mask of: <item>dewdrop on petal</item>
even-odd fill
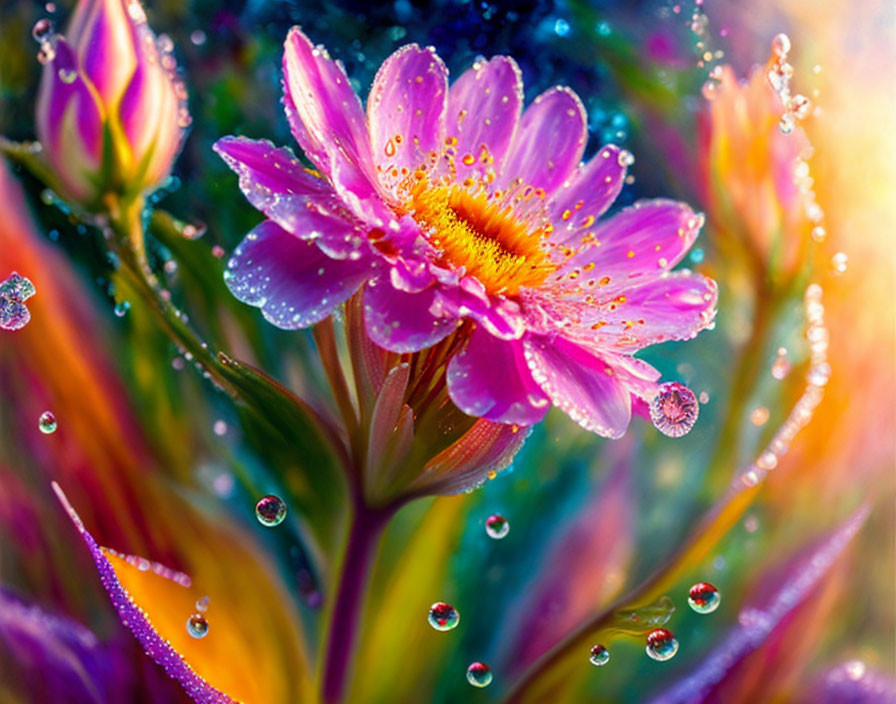
[[[699,405],[693,392],[685,386],[677,382],[668,382],[660,386],[656,395],[650,403],[650,417],[655,427],[664,434],[670,437],[681,437],[689,432],[696,422],[699,412]]]

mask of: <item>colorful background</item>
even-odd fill
[[[896,218],[896,9],[884,1],[629,2],[336,2],[158,2],[147,8],[152,27],[171,36],[190,91],[191,133],[159,207],[206,230],[201,239],[186,239],[167,221],[155,228],[151,254],[163,266],[172,294],[206,338],[255,362],[297,392],[322,393],[310,335],[277,331],[230,297],[222,283],[223,258],[259,219],[210,145],[225,133],[292,141],[279,102],[280,44],[294,23],[340,58],[363,96],[381,60],[403,43],[433,44],[456,75],[478,55],[512,54],[522,66],[528,99],[558,82],[582,95],[590,117],[589,155],[608,140],[626,147],[638,157],[619,204],[644,196],[680,197],[707,213],[707,225],[687,263],[721,283],[718,325],[694,341],[651,349],[642,356],[704,396],[698,424],[687,437],[672,441],[637,419],[624,439],[607,442],[583,432],[558,412],[537,427],[511,469],[472,494],[417,502],[402,511],[387,533],[368,599],[351,702],[498,702],[539,655],[678,555],[680,567],[662,587],[676,607],[667,624],[682,645],[675,659],[659,664],[645,657],[643,638],[616,630],[606,638],[612,661],[600,670],[588,665],[588,644],[532,690],[531,701],[685,701],[676,687],[729,663],[701,701],[893,701],[896,653],[894,411],[894,233]],[[211,600],[209,638],[192,642],[179,626],[187,612],[162,593],[145,595],[183,640],[176,643],[197,669],[215,673],[217,686],[247,703],[310,701],[324,593],[319,566],[332,551],[333,537],[315,531],[315,516],[338,514],[338,497],[308,499],[298,462],[191,366],[119,281],[97,234],[48,201],[41,185],[17,166],[0,167],[0,279],[15,270],[35,282],[30,324],[0,336],[0,702],[187,701],[118,622],[83,545],[49,488],[57,480],[100,543],[184,570]],[[742,119],[735,102],[736,82],[701,91],[712,66],[728,64],[741,79],[768,60],[772,37],[781,31],[790,36],[794,88],[817,107],[800,125],[815,152],[808,161],[826,237],[814,242],[803,205],[780,186],[781,153],[803,134],[780,135],[771,103]],[[804,387],[809,347],[803,335],[802,295],[808,282],[822,285],[832,374],[815,415],[727,531],[721,521],[695,547],[687,538],[779,427]],[[33,106],[40,68],[30,30],[41,16],[63,23],[71,8],[12,0],[0,8],[0,134],[15,140],[33,139]],[[853,540],[823,570],[804,558],[830,531],[859,529],[862,505],[871,511]],[[760,639],[749,618],[808,575],[814,577]],[[253,518],[255,500],[265,492],[283,495],[291,509],[286,524],[268,531]],[[700,580],[719,586],[723,604],[713,615],[697,615],[686,606],[687,587]],[[459,608],[462,625],[448,635],[426,625],[428,605],[444,599]],[[496,676],[490,688],[473,691],[463,673],[473,659],[490,663]],[[485,536],[484,520],[495,511],[510,519],[510,535],[497,542]],[[771,372],[778,347],[786,347],[792,371],[779,381]],[[56,414],[58,431],[44,436],[36,420],[45,409]]]

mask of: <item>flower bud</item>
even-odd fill
[[[79,0],[65,36],[51,36],[43,40],[41,52],[45,63],[37,105],[36,127],[47,161],[59,180],[61,195],[90,209],[97,209],[104,193],[134,197],[160,184],[167,176],[181,144],[189,116],[184,105],[185,89],[175,76],[176,65],[168,47],[161,45],[147,24],[145,14],[138,0]]]

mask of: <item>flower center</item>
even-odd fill
[[[489,193],[483,189],[471,191],[459,185],[433,185],[423,179],[411,191],[408,209],[427,234],[429,241],[441,250],[444,263],[456,268],[463,266],[467,274],[478,279],[489,293],[515,295],[523,288],[538,287],[555,268],[542,245],[551,225],[545,224],[533,227],[532,223],[515,217],[507,199],[501,197],[500,193]]]

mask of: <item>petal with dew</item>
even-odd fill
[[[817,679],[808,689],[804,688],[798,700],[801,704],[816,704],[821,701],[827,704],[890,704],[896,700],[896,679],[892,674],[873,669],[861,661],[853,660],[839,665],[829,670]]]
[[[341,64],[332,60],[323,47],[315,47],[297,26],[290,30],[284,46],[283,67],[284,104],[293,134],[305,153],[323,173],[329,176],[340,192],[346,191],[362,201],[375,195],[374,168],[365,120],[361,105]]]
[[[78,3],[67,34],[78,56],[80,66],[92,84],[102,103],[110,107],[116,105],[121,98],[137,67],[140,36],[135,29],[135,23],[128,13],[128,5],[123,2],[96,1]]]
[[[113,704],[127,700],[132,680],[128,655],[123,650],[101,642],[92,631],[67,618],[47,612],[35,605],[26,603],[4,588],[0,587],[0,666],[0,673],[13,676],[3,684],[14,687],[17,681],[27,688],[28,701],[65,702],[89,702],[93,704]]]
[[[215,142],[214,149],[238,176],[240,189],[251,204],[284,229],[305,240],[320,234],[317,229],[309,226],[309,211],[333,216],[344,220],[344,226],[337,232],[331,247],[346,250],[346,254],[368,250],[366,239],[360,231],[354,232],[355,236],[346,238],[346,234],[356,230],[350,215],[341,207],[335,192],[327,182],[304,167],[289,149],[277,147],[265,140],[253,140],[242,137],[225,137]]]
[[[626,168],[620,160],[621,149],[615,145],[604,145],[587,164],[582,164],[554,194],[551,204],[551,218],[554,228],[551,238],[552,242],[573,245],[587,239],[594,229],[597,219],[607,211],[621,191],[626,174]]]
[[[266,221],[255,228],[236,249],[225,273],[225,280],[234,296],[245,303],[260,308],[265,318],[275,326],[285,329],[305,328],[327,317],[335,306],[345,301],[373,273],[373,265],[370,259],[344,260],[330,258],[313,242],[306,241],[286,231],[274,222]],[[341,226],[338,222],[306,212],[308,228],[331,228]]]
[[[505,340],[517,340],[526,332],[526,321],[520,305],[515,301],[507,298],[490,296],[480,282],[473,277],[468,276],[461,279],[457,287],[444,287],[438,292],[433,310],[443,316],[471,318],[486,329],[492,336]]]
[[[378,345],[388,350],[401,353],[417,351],[441,341],[456,329],[458,321],[452,317],[439,317],[431,312],[438,288],[431,286],[415,293],[408,293],[395,288],[384,276],[368,284],[364,292],[364,311],[366,328],[372,340]]]
[[[103,115],[91,89],[77,70],[78,66],[76,55],[63,37],[56,41],[54,60],[44,66],[36,107],[36,130],[45,155],[67,190],[66,196],[81,200],[91,197],[95,190],[92,178],[101,168],[103,149]],[[74,75],[74,80],[68,82],[69,75]]]
[[[475,170],[482,167],[481,153],[484,146],[493,161],[492,169],[501,174],[503,160],[513,139],[519,122],[523,99],[523,84],[520,69],[511,57],[497,56],[488,61],[478,60],[452,84],[449,91],[447,121],[447,140],[457,139],[455,147],[458,157],[456,164],[460,181],[468,169]],[[468,165],[462,158],[469,154],[475,158],[474,164]]]
[[[102,582],[123,622],[132,632],[151,658],[184,687],[185,691],[199,704],[236,704],[236,700],[214,687],[188,664],[175,647],[178,642],[186,643],[185,628],[179,629],[185,633],[167,633],[165,638],[150,621],[146,611],[138,605],[120,579],[120,572],[127,574],[132,571],[148,579],[159,580],[155,594],[164,594],[166,598],[158,600],[170,609],[175,604],[179,604],[185,620],[195,609],[191,601],[197,597],[181,585],[158,574],[140,571],[98,544],[87,530],[58,485],[53,482],[53,488],[87,546],[99,572]],[[212,643],[204,640],[203,645]]]
[[[565,333],[587,347],[632,351],[651,345],[666,341],[691,339],[711,325],[715,317],[718,292],[715,280],[686,270],[666,274],[662,278],[623,290],[619,295],[610,296],[582,308],[574,329]]]
[[[385,60],[375,77],[367,104],[367,113],[372,149],[380,180],[394,194],[398,189],[398,184],[407,179],[415,170],[428,168],[435,165],[433,155],[441,154],[444,140],[448,90],[448,74],[447,69],[432,47],[421,48],[414,43],[401,48]]]
[[[696,239],[703,223],[703,217],[694,213],[688,205],[680,202],[662,199],[640,201],[594,227],[585,245],[565,261],[557,273],[557,280],[584,294],[593,294],[597,291],[616,291],[660,276],[674,267],[686,254]]]
[[[447,367],[447,382],[449,394],[453,402],[467,414],[499,422],[528,426],[537,423],[543,418],[550,406],[548,398],[534,380],[524,357],[522,343],[518,341],[505,341],[495,337],[481,327],[477,327],[470,336],[464,349],[452,357]]]
[[[551,194],[564,183],[581,159],[587,139],[587,122],[584,108],[578,96],[570,89],[558,86],[550,89],[536,98],[523,114],[517,131],[506,157],[499,180],[500,187],[506,188],[518,179],[525,185]]]
[[[627,428],[631,414],[630,392],[611,366],[579,345],[560,337],[552,339],[545,336],[530,335],[523,339],[526,359],[533,376],[554,405],[562,410],[585,429],[605,437],[621,437]]]

